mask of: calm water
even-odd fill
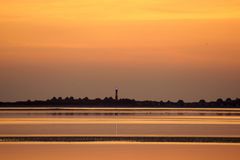
[[[80,136],[82,135],[87,136],[91,135],[110,136],[227,136],[236,137],[240,136],[240,109],[116,109],[112,108],[108,109],[96,109],[86,108],[82,109],[70,108],[65,109],[57,109],[53,110],[45,109],[11,109],[13,110],[4,109],[0,110],[0,136],[16,136],[39,135],[69,135]]]
[[[162,143],[154,144],[146,144],[124,143],[120,144],[118,143],[114,144],[110,143],[102,143],[94,144],[96,143],[62,144],[23,144],[13,143],[15,144],[0,144],[0,151],[1,159],[6,160],[72,160],[162,160],[227,160],[240,160],[240,145],[220,144],[221,145],[211,144],[160,144]]]
[[[0,136],[95,136],[179,136],[186,137],[191,136],[214,137],[240,137],[240,109],[117,109],[113,108],[107,109],[102,108],[98,109],[85,108],[83,109],[71,108],[48,110],[50,109],[31,109],[27,108],[15,109],[10,110],[5,108],[0,110]],[[223,160],[227,159],[236,160],[240,159],[240,144],[226,144],[222,143],[216,144],[190,143],[162,143],[158,142],[154,143],[120,142],[66,142],[62,143],[52,142],[0,142],[0,151],[1,159],[9,160],[20,159],[28,160],[49,159],[55,160],[72,159],[86,159],[90,160],[97,159],[102,159],[106,160],[115,159],[158,159],[171,160],[176,159],[193,160],[210,160],[214,159]]]

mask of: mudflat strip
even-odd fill
[[[240,137],[125,137],[111,136],[113,137],[107,136],[41,136],[18,137],[14,137],[10,136],[12,137],[0,137],[0,143],[3,142],[115,142],[165,142],[187,142],[212,143],[240,143]]]

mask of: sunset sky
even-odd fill
[[[186,101],[195,101],[200,99],[213,100],[217,98],[233,98],[240,97],[240,0],[156,0],[42,0],[0,0],[0,101],[11,101],[31,99],[44,99],[61,96],[87,97],[91,98],[113,96],[115,87],[120,88],[120,98],[128,98],[160,100],[175,100],[182,99]]]

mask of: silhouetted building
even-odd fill
[[[118,88],[116,88],[115,91],[115,100],[118,100]]]

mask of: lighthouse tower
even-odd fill
[[[116,88],[115,91],[115,99],[117,102],[118,98],[118,88]]]

